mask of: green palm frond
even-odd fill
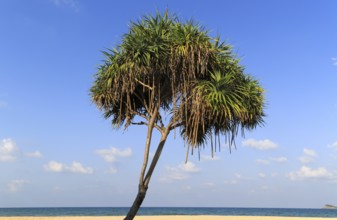
[[[234,56],[231,47],[217,37],[210,37],[208,31],[192,21],[180,22],[177,17],[167,12],[163,14],[158,13],[154,16],[145,16],[137,22],[132,22],[128,33],[123,36],[121,44],[114,49],[103,51],[105,59],[95,75],[95,81],[90,91],[93,101],[103,112],[104,118],[110,118],[114,127],[129,126],[138,114],[149,118],[154,110],[164,111],[171,115],[171,124],[181,128],[181,135],[188,144],[194,147],[201,146],[214,136],[225,135],[231,144],[239,130],[251,129],[263,124],[264,112],[264,91],[257,81],[244,73],[244,68],[239,64],[239,60]]]

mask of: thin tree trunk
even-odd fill
[[[141,170],[139,181],[139,185],[143,185],[143,184],[145,173],[147,166],[149,155],[150,148],[152,137],[153,130],[154,126],[158,113],[158,108],[160,107],[156,107],[154,112],[152,115],[152,117],[149,122],[148,127],[147,137],[145,147],[143,163]]]
[[[152,176],[153,172],[160,157],[164,146],[168,136],[170,132],[170,123],[162,133],[162,136],[157,148],[157,149],[151,163],[146,175],[144,179],[144,183],[146,187],[147,187],[149,183]]]
[[[148,189],[143,186],[139,186],[138,192],[133,204],[130,208],[130,209],[127,215],[124,219],[125,220],[133,220],[139,209],[146,195],[147,190]]]
[[[153,158],[149,169],[146,174],[146,176],[142,169],[141,173],[143,173],[143,181],[140,181],[137,195],[127,215],[124,219],[125,220],[133,220],[139,209],[146,195],[148,188],[149,183],[154,170],[159,159],[163,148],[170,131],[170,126],[167,126],[165,130],[163,131],[162,132],[162,136],[157,148],[157,149]]]

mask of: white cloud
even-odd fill
[[[182,188],[184,191],[188,191],[192,190],[192,187],[188,185],[186,186],[185,186]]]
[[[257,158],[256,163],[264,165],[268,165],[269,164],[272,162],[279,163],[283,163],[287,162],[287,158],[285,157],[274,157],[276,158],[262,159],[258,159]]]
[[[61,163],[59,163],[55,161],[49,161],[47,165],[44,166],[44,168],[46,171],[55,172],[63,172],[64,170],[64,165]]]
[[[288,159],[285,157],[279,157],[275,158],[271,158],[271,160],[278,163],[282,163],[287,162]]]
[[[32,152],[26,153],[27,158],[28,157],[37,158],[42,158],[43,156],[40,151],[34,151],[36,152]]]
[[[71,165],[67,165],[54,161],[48,161],[50,162],[46,165],[44,167],[45,170],[51,172],[68,172],[86,174],[91,174],[93,173],[93,169],[90,167],[84,167],[81,163],[74,161]]]
[[[304,150],[303,148],[303,154],[302,156],[298,158],[301,163],[310,163],[315,162],[315,158],[317,155],[315,151],[314,150],[305,148]]]
[[[337,66],[337,57],[335,57],[331,58],[332,61],[334,66]]]
[[[224,184],[229,185],[233,185],[238,184],[239,180],[242,180],[243,178],[243,176],[241,174],[237,173],[233,175],[235,176],[235,178],[230,180],[226,180],[225,179]]]
[[[209,188],[213,188],[217,185],[213,182],[207,182],[203,184],[204,186]]]
[[[69,7],[73,9],[77,12],[79,11],[79,5],[78,1],[74,0],[50,0],[54,3],[53,4],[60,7],[63,6]]]
[[[257,158],[256,163],[263,165],[267,165],[271,163],[270,162],[269,160],[258,159]]]
[[[169,182],[173,180],[182,180],[187,179],[190,177],[187,174],[180,172],[179,171],[168,168],[167,171],[169,171],[169,173],[167,175],[162,178],[161,177],[161,181]]]
[[[236,173],[235,176],[235,178],[240,179],[242,178],[242,175],[238,173]]]
[[[80,163],[75,161],[69,166],[64,167],[71,172],[76,173],[88,174],[92,174],[93,173],[93,169],[90,167],[85,167]]]
[[[10,139],[3,139],[1,144],[0,142],[0,162],[12,161],[16,160],[16,158],[15,154],[17,151],[18,150],[14,141]]]
[[[278,144],[274,143],[268,139],[262,140],[249,139],[242,142],[243,147],[244,146],[254,148],[260,150],[265,150],[276,149]]]
[[[273,189],[273,188],[267,185],[262,185],[261,187],[260,185],[260,190],[267,191],[269,191]]]
[[[166,167],[166,169],[167,173],[159,180],[166,182],[170,182],[173,180],[182,180],[190,178],[190,175],[188,174],[198,173],[200,170],[195,164],[189,161],[186,163],[182,163],[175,167],[169,167],[171,166]]]
[[[23,186],[29,183],[29,181],[25,180],[13,180],[9,183],[8,183],[7,187],[9,192],[17,192],[22,190]]]
[[[313,157],[316,157],[317,155],[315,151],[311,149],[306,149],[306,147],[303,151],[305,155]]]
[[[213,157],[210,155],[201,155],[201,159],[207,161],[211,161],[220,160],[220,157],[216,156],[213,156]]]
[[[315,159],[311,157],[306,156],[302,156],[298,158],[301,163],[311,163],[315,162]]]
[[[112,147],[109,149],[101,149],[96,151],[96,153],[102,157],[106,162],[112,163],[117,161],[118,159],[119,158],[124,157],[128,157],[132,156],[132,150],[129,148],[128,148],[124,150],[119,150],[118,148]]]
[[[116,174],[118,170],[116,170],[118,169],[114,167],[110,167],[108,171],[107,172],[107,173],[112,174]]]
[[[302,166],[300,169],[300,170],[293,172],[289,173],[288,176],[291,180],[310,179],[315,179],[330,178],[334,177],[334,174],[330,172],[325,168],[324,167],[320,167],[316,169],[312,169],[312,168],[306,166]]]
[[[226,180],[225,179],[224,184],[229,185],[234,185],[238,183],[238,180],[234,179],[232,180]]]
[[[197,168],[195,164],[189,161],[187,163],[181,164],[178,166],[182,171],[189,173],[195,173],[200,171],[199,168]]]
[[[258,176],[262,178],[265,178],[266,176],[266,174],[264,173],[259,173]]]
[[[337,141],[332,144],[328,145],[331,149],[332,148],[337,149]]]

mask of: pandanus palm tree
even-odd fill
[[[220,135],[225,136],[231,147],[239,131],[250,130],[263,123],[264,113],[263,114],[264,102],[263,90],[257,81],[244,73],[244,69],[232,52],[231,47],[216,38],[209,37],[207,30],[192,22],[180,22],[177,17],[166,13],[162,14],[158,13],[154,16],[144,16],[141,20],[131,23],[129,32],[123,36],[121,44],[114,49],[103,52],[106,58],[95,76],[95,80],[91,88],[91,96],[93,101],[103,113],[106,119],[111,119],[113,128],[127,127],[131,125],[146,125],[147,131],[143,162],[140,173],[138,192],[134,202],[125,219],[129,220],[134,218],[144,199],[149,185],[150,180],[168,136],[172,130],[179,129],[181,136],[187,144],[186,161],[189,154],[205,146],[210,141],[212,156],[216,147],[220,147]],[[152,144],[152,135],[154,129],[158,130],[161,136],[159,143]],[[156,145],[154,157],[149,162],[149,152],[152,145]],[[162,114],[170,115],[169,119],[163,120]]]

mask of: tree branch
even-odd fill
[[[154,126],[161,134],[164,130],[162,129],[164,128],[155,123]]]
[[[138,83],[147,88],[151,90],[152,90],[154,89],[150,86],[136,79],[135,79]]]
[[[181,126],[182,124],[183,126],[183,122],[177,122],[176,124],[172,125],[171,124],[170,131],[175,129],[176,128]]]
[[[148,121],[149,121],[149,117],[146,116],[146,115],[136,111],[134,111],[131,109],[128,110],[131,112],[131,113],[143,118]]]
[[[144,101],[145,99],[142,92],[140,92],[141,97],[136,93],[134,93],[135,95],[138,99],[143,105],[147,111],[148,112],[150,112],[149,108],[146,102]]]
[[[159,118],[160,125],[163,129],[165,127],[163,121],[162,122],[162,117],[159,113],[158,119]]]
[[[145,187],[148,187],[148,185],[154,170],[159,159],[164,146],[168,136],[170,132],[170,128],[172,121],[165,129],[162,133],[162,136],[157,148],[157,149],[153,158],[150,166],[148,170],[143,183]]]
[[[135,125],[148,125],[148,123],[142,121],[140,122],[133,122],[130,124]]]
[[[152,136],[152,134],[156,119],[159,112],[159,107],[157,104],[157,106],[154,110],[153,114],[152,114],[150,119],[148,125],[147,137],[145,146],[144,157],[143,163],[140,176],[139,183],[141,186],[144,182],[144,180],[145,172],[147,167],[149,155],[150,148]]]

